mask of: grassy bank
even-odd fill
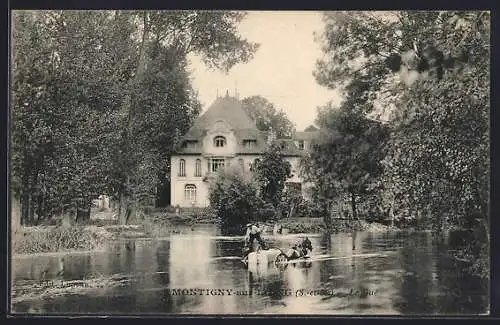
[[[12,250],[13,254],[31,254],[51,252],[59,252],[79,250],[95,250],[104,248],[109,240],[112,239],[112,235],[103,228],[95,226],[78,226],[68,227],[46,226],[38,227],[22,227],[13,235],[12,246]]]
[[[12,248],[13,254],[30,254],[60,252],[85,251],[104,249],[108,243],[121,239],[144,238],[155,238],[168,236],[172,233],[177,233],[191,229],[196,225],[211,224],[216,224],[217,220],[211,215],[189,214],[178,214],[167,212],[157,212],[146,216],[141,220],[129,225],[119,225],[117,220],[111,220],[93,219],[85,224],[56,226],[50,225],[27,227],[19,227],[13,235]],[[292,218],[278,222],[283,226],[284,232],[293,234],[302,233],[318,233],[326,230],[323,220],[319,218]],[[372,225],[364,227],[369,231],[388,230],[382,226],[376,227]],[[270,223],[270,229],[274,226]]]
[[[218,221],[213,215],[206,213],[189,213],[177,214],[167,211],[155,211],[137,221],[133,224],[127,225],[119,225],[117,219],[91,219],[86,224],[51,226],[21,227],[13,234],[12,250],[13,254],[28,254],[99,250],[104,249],[108,243],[121,239],[166,237],[173,233],[178,233],[192,230],[195,226],[207,224],[215,225]],[[354,228],[341,224],[332,223],[327,227],[322,218],[314,218],[300,217],[283,219],[277,222],[283,227],[283,233],[295,234],[302,233],[320,233],[326,231],[333,233],[344,232],[351,232]],[[379,232],[396,231],[402,230],[400,229],[376,223],[369,223],[361,221],[355,226],[357,231]],[[267,222],[267,232],[272,232],[274,222]]]
[[[16,227],[12,237],[12,251],[13,255],[81,251],[86,251],[104,249],[108,243],[121,239],[144,238],[152,238],[163,237],[187,229],[191,229],[194,225],[212,224],[217,221],[210,215],[192,214],[178,214],[160,211],[152,213],[128,225],[119,225],[117,219],[92,219],[83,224],[67,224],[57,226],[52,224],[27,227]]]

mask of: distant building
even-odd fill
[[[236,98],[227,95],[224,97],[220,97],[210,106],[206,112],[197,118],[190,129],[181,139],[175,153],[171,158],[171,205],[183,207],[205,207],[209,206],[208,179],[220,169],[228,166],[237,164],[246,172],[251,172],[253,165],[261,159],[270,142],[274,140],[281,144],[283,152],[292,167],[292,176],[286,183],[300,189],[306,198],[309,184],[304,184],[299,174],[299,166],[300,160],[307,152],[313,139],[318,136],[318,130],[310,126],[307,131],[297,132],[290,138],[276,139],[273,132],[265,132],[258,130],[255,122],[245,111],[240,101]]]

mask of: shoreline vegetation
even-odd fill
[[[108,243],[119,240],[138,239],[155,239],[164,238],[174,234],[194,231],[196,227],[216,224],[218,220],[210,214],[199,214],[195,215],[168,213],[155,213],[145,216],[134,224],[120,225],[117,219],[109,218],[113,213],[109,214],[107,219],[94,218],[83,224],[79,224],[59,222],[55,225],[20,226],[12,231],[12,249],[13,257],[18,257],[42,254],[72,253],[98,251],[105,251]],[[412,227],[397,227],[376,222],[367,222],[361,219],[354,228],[341,222],[332,222],[328,228],[325,224],[323,218],[293,217],[274,221],[260,222],[264,227],[265,234],[272,234],[274,226],[277,222],[281,226],[283,234],[320,233],[328,232],[333,233],[349,233],[353,231],[368,232],[378,232],[417,231]],[[451,230],[462,230],[460,229],[447,229]]]
[[[193,232],[199,227],[218,224],[218,219],[211,213],[176,213],[161,211],[163,212],[151,212],[133,224],[121,225],[111,212],[99,213],[85,223],[79,224],[58,221],[56,224],[49,224],[34,226],[21,226],[13,227],[11,252],[13,259],[20,259],[38,256],[55,256],[94,253],[108,251],[111,243],[135,239],[142,240],[160,240],[168,238],[172,234],[184,234]],[[324,218],[319,217],[293,217],[259,222],[264,228],[264,236],[272,236],[274,226],[277,222],[282,228],[282,235],[295,234],[343,233],[364,232],[378,233],[389,232],[396,233],[429,232],[433,229],[422,229],[409,226],[402,226],[398,227],[375,222],[360,220],[352,228],[345,220],[337,219],[332,219],[329,227],[325,226]],[[488,247],[484,244],[480,245],[466,246],[451,253],[454,258],[467,272],[485,280],[489,277],[489,262]],[[442,232],[457,231],[471,232],[475,237],[479,237],[480,229],[465,229],[454,227],[444,227]],[[106,218],[99,218],[99,214],[103,214]],[[243,232],[234,234],[243,236]]]

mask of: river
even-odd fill
[[[360,232],[354,237],[350,234],[308,234],[313,246],[313,258],[310,263],[292,264],[283,270],[273,265],[250,271],[239,260],[243,237],[218,236],[215,229],[196,229],[187,233],[175,234],[163,239],[117,241],[105,252],[82,253],[67,255],[43,255],[14,258],[12,262],[13,313],[73,314],[326,314],[339,315],[474,315],[486,313],[489,307],[489,286],[466,272],[460,262],[452,258],[452,252],[462,240],[466,240],[463,234],[447,234],[437,238],[429,233],[372,233]],[[266,239],[274,247],[288,247],[297,235],[266,235]],[[53,290],[43,295],[34,294],[35,288],[44,286]]]

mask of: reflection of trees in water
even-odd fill
[[[236,241],[232,240],[219,240],[215,241],[216,249],[215,257],[216,256],[241,256],[242,254],[243,240],[244,239]]]
[[[401,249],[401,255],[403,272],[401,276],[401,295],[403,300],[400,306],[402,313],[433,313],[436,309],[436,300],[432,297],[437,295],[437,286],[435,280],[436,269],[435,260],[438,256],[433,255],[435,252],[432,247],[432,239],[429,234],[419,233],[408,237],[409,242]]]
[[[273,277],[271,278],[263,281],[263,284],[262,289],[269,297],[270,298],[274,300],[278,300],[282,299],[285,295],[287,289],[285,281],[280,277]]]
[[[223,236],[239,236],[244,235],[245,231],[244,225],[234,225],[222,224],[220,227],[218,232]]]
[[[170,275],[169,268],[170,270],[169,259],[170,241],[160,241],[157,246],[155,252],[156,256],[157,272],[162,272],[157,274],[157,278],[160,285],[167,286],[170,282]]]
[[[169,263],[170,249],[170,241],[160,241],[155,251],[156,257],[157,268],[157,272],[163,272],[157,274],[157,278],[159,286],[167,287],[170,283],[170,267]],[[179,312],[174,309],[174,305],[169,290],[162,290],[159,294],[157,303],[161,304],[159,310],[163,312]]]
[[[437,259],[437,273],[440,289],[443,294],[440,295],[437,303],[442,313],[469,313],[476,314],[485,312],[489,304],[489,283],[478,278],[470,273],[468,268],[470,264],[457,260],[453,258],[453,250],[463,244],[463,240],[462,233],[451,233],[445,241],[441,241],[437,246],[437,250],[441,252],[441,256]]]
[[[324,254],[328,254],[331,252],[332,242],[331,234],[328,232],[326,232],[322,234],[322,235],[319,243],[322,249]],[[314,249],[316,254],[320,251],[318,246],[318,248]]]

